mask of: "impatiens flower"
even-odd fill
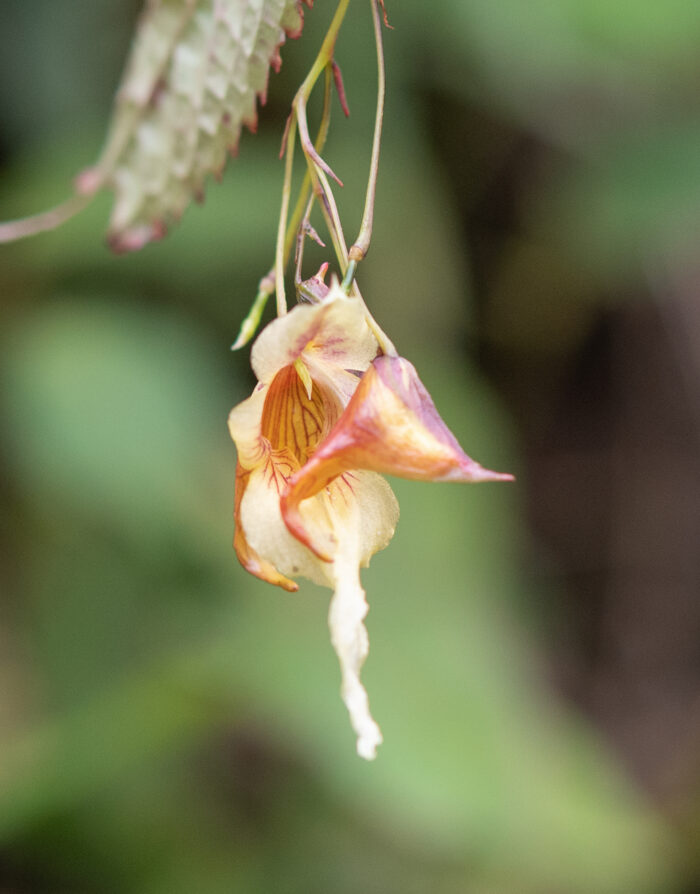
[[[361,300],[346,296],[335,282],[318,304],[300,305],[267,326],[254,344],[251,359],[258,383],[251,396],[231,411],[228,425],[237,450],[234,548],[242,565],[254,575],[291,591],[298,588],[292,577],[302,576],[334,589],[329,612],[331,639],[341,665],[343,697],[356,733],[358,754],[372,759],[383,737],[369,710],[368,698],[359,675],[368,651],[368,637],[363,621],[368,609],[358,570],[392,539],[398,516],[398,506],[392,490],[379,473],[415,479],[461,481],[508,480],[512,477],[487,471],[465,455],[437,412],[431,399],[408,360],[381,354]]]

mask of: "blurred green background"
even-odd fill
[[[326,626],[328,592],[305,584],[295,596],[270,588],[242,572],[231,549],[234,454],[225,426],[227,412],[253,387],[246,354],[227,351],[273,253],[282,171],[276,155],[289,102],[320,44],[335,4],[318,0],[301,40],[287,44],[255,137],[245,133],[238,158],[164,242],[117,259],[104,247],[109,195],[58,231],[0,249],[0,428],[0,891],[4,894],[220,894],[690,894],[700,891],[700,414],[700,315],[697,240],[700,229],[700,6],[696,0],[620,3],[603,0],[405,0],[389,4],[387,115],[373,246],[359,273],[364,296],[403,354],[416,363],[440,410],[470,454],[491,468],[516,472],[516,485],[465,487],[395,482],[403,513],[394,541],[365,574],[372,649],[363,675],[386,740],[373,765],[356,758]],[[42,210],[67,196],[72,175],[96,160],[140,4],[134,0],[3,0],[0,66],[0,218]],[[368,3],[353,2],[337,48],[352,114],[346,121],[336,106],[326,157],[347,184],[338,199],[349,237],[360,223],[373,119],[375,67]],[[324,257],[310,249],[307,274]]]

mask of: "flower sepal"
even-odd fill
[[[440,416],[428,392],[411,363],[400,356],[380,356],[374,360],[362,377],[352,397],[330,432],[310,458],[290,479],[280,501],[284,521],[291,533],[323,561],[331,561],[331,556],[319,541],[314,540],[303,522],[302,503],[317,494],[339,477],[360,469],[413,480],[475,482],[513,480],[513,475],[487,470],[467,455]]]

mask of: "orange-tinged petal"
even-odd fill
[[[235,504],[234,513],[235,529],[233,545],[238,559],[246,570],[255,576],[267,582],[281,587],[290,592],[298,591],[298,584],[279,573],[272,564],[259,556],[248,544],[240,519],[240,507],[251,474],[237,462],[235,488]]]
[[[341,408],[330,392],[320,388],[308,377],[309,388],[298,372],[298,362],[282,368],[276,375],[267,390],[260,421],[260,432],[274,450],[288,449],[301,465],[305,463],[318,444],[331,429],[340,412]]]
[[[322,559],[329,561],[330,557],[325,549],[311,537],[303,522],[300,504],[324,488],[339,475],[354,469],[364,469],[416,480],[474,482],[492,480],[512,480],[512,475],[488,471],[467,456],[441,418],[411,363],[403,358],[383,356],[376,359],[364,375],[347,406],[328,436],[319,446],[309,461],[292,476],[281,500],[283,518],[291,532]]]

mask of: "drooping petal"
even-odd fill
[[[341,672],[341,695],[348,711],[353,728],[357,736],[357,753],[362,757],[371,761],[376,755],[376,748],[383,740],[379,726],[371,715],[368,696],[360,678],[360,672],[369,651],[369,641],[364,619],[369,609],[359,576],[359,566],[351,543],[345,542],[340,553],[333,562],[335,589],[330,605],[328,618],[332,644],[340,662]]]
[[[285,412],[284,401],[280,401],[279,388],[275,389],[273,380],[272,386],[258,384],[250,397],[235,407],[230,413],[228,423],[231,436],[236,444],[238,459],[236,471],[234,519],[235,523],[234,548],[241,564],[252,574],[270,583],[280,586],[290,592],[299,589],[296,583],[278,571],[273,562],[261,556],[249,540],[249,530],[243,517],[243,504],[252,483],[253,499],[258,502],[269,493],[273,502],[278,503],[280,493],[293,473],[300,468],[300,464],[293,452],[280,444],[271,444],[263,432],[263,426],[284,428],[283,422],[274,417]],[[292,376],[297,376],[292,366]],[[265,419],[266,406],[269,410]],[[279,413],[274,412],[276,406]]]
[[[261,424],[263,410],[269,387],[259,382],[250,397],[240,403],[231,410],[228,419],[228,426],[230,434],[236,446],[239,464],[246,470],[250,470],[264,460],[264,447],[261,440]]]
[[[304,577],[318,584],[330,587],[334,585],[331,565],[320,561],[288,531],[281,519],[279,488],[284,487],[286,482],[274,463],[252,470],[240,502],[239,522],[249,548],[259,559],[284,577]],[[326,515],[321,496],[307,502],[303,512],[304,522],[318,537],[324,529]]]
[[[300,360],[279,370],[268,385],[258,384],[250,397],[234,408],[229,417],[229,428],[239,453],[236,492],[236,524],[235,547],[242,564],[256,576],[289,589],[295,586],[285,575],[300,575],[329,586],[336,585],[332,571],[293,537],[281,521],[279,503],[289,480],[309,458],[320,442],[325,438],[342,411],[345,402],[329,382],[341,374],[357,384],[359,378],[342,370],[331,378],[321,375],[319,384],[312,380],[310,395],[298,371]],[[305,528],[311,531],[327,552],[333,555],[345,536],[344,519],[352,515],[351,509],[359,500],[369,536],[361,540],[368,545],[358,560],[366,564],[373,553],[389,541],[395,524],[395,500],[388,485],[378,476],[365,473],[358,479],[350,473],[316,500],[308,502],[300,513]]]
[[[229,429],[238,451],[235,497],[235,524],[234,547],[243,566],[254,575],[289,590],[297,590],[297,585],[276,569],[276,550],[265,543],[266,526],[265,513],[279,513],[279,499],[290,477],[297,471],[326,431],[325,404],[318,388],[312,388],[311,398],[293,365],[280,370],[269,385],[258,384],[250,397],[231,411],[229,418]],[[291,572],[318,578],[317,561],[299,543],[289,544],[293,537],[285,536],[287,560]],[[329,583],[330,578],[324,574],[318,582]],[[337,407],[332,418],[336,418],[339,411]],[[267,550],[274,556],[267,558]]]
[[[367,323],[361,302],[357,298],[347,297],[335,281],[326,297],[320,304],[295,306],[289,313],[274,320],[261,332],[252,349],[251,364],[259,381],[268,384],[281,368],[292,364],[305,352],[310,364],[327,364],[341,368],[364,371],[376,355],[378,344]]]
[[[241,499],[240,520],[250,549],[279,574],[301,576],[334,589],[329,612],[331,639],[339,660],[342,680],[341,693],[357,736],[357,751],[362,756],[371,760],[382,739],[379,729],[370,712],[367,694],[360,680],[360,671],[368,652],[368,637],[363,622],[368,608],[359,579],[359,568],[368,565],[372,555],[387,545],[391,539],[398,519],[398,505],[389,485],[380,475],[365,471],[349,473],[339,478],[329,487],[306,502],[299,512],[304,526],[316,540],[322,542],[330,557],[330,562],[320,560],[290,533],[281,516],[279,496],[267,485],[263,470],[255,469]]]
[[[251,473],[237,463],[235,489],[235,502],[234,515],[235,529],[233,545],[237,556],[242,565],[248,572],[265,581],[281,587],[290,592],[298,591],[298,585],[293,581],[278,572],[273,565],[258,555],[250,546],[246,537],[240,516],[240,507]]]
[[[304,525],[301,511],[304,501],[318,493],[338,476],[352,469],[370,469],[377,472],[418,480],[475,482],[493,480],[513,480],[511,475],[488,471],[466,455],[439,415],[428,393],[410,362],[400,357],[381,356],[374,361],[363,377],[345,409],[328,436],[319,446],[311,458],[291,479],[281,501],[284,520],[292,533],[324,560],[329,561],[329,554]]]
[[[320,544],[323,560],[292,533],[282,516],[282,501],[290,483],[310,461],[328,438],[379,349],[377,341],[367,324],[362,303],[345,296],[336,284],[319,305],[298,307],[266,328],[253,347],[253,365],[260,381],[250,398],[237,406],[229,416],[229,428],[238,450],[234,546],[243,565],[256,576],[287,589],[297,589],[291,577],[301,576],[334,589],[329,612],[331,639],[339,660],[342,678],[342,695],[357,737],[357,753],[371,760],[383,738],[370,712],[367,694],[359,678],[368,650],[368,636],[363,622],[368,608],[358,571],[391,540],[398,517],[398,505],[388,483],[373,471],[345,467],[327,487],[318,487],[312,498],[295,507],[295,517],[310,542]]]
[[[343,524],[332,552],[333,558],[331,570],[335,585],[329,611],[329,623],[332,643],[338,657],[341,669],[341,693],[357,736],[357,753],[366,759],[373,759],[382,740],[380,729],[371,715],[367,693],[360,679],[360,672],[369,651],[368,634],[363,622],[369,608],[360,582],[359,568],[369,564],[372,555],[387,545],[393,535],[399,512],[398,505],[389,485],[381,476],[365,471],[356,471],[337,479],[324,493],[335,494],[335,519]]]

